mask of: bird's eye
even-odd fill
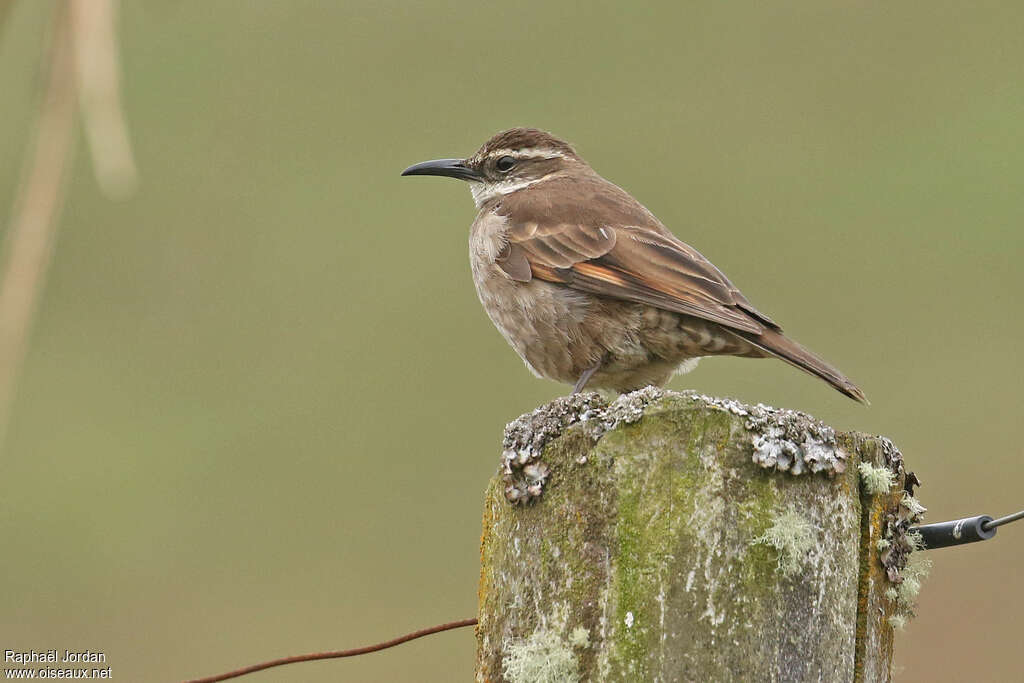
[[[507,172],[511,170],[515,164],[515,159],[510,156],[503,156],[497,160],[495,166],[498,171],[503,172]]]

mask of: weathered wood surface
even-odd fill
[[[502,468],[487,489],[482,540],[477,675],[478,681],[888,681],[894,637],[890,617],[907,608],[893,596],[910,547],[901,537],[914,514],[903,500],[902,457],[887,439],[840,433],[804,414],[698,396],[649,389],[623,396],[608,405],[594,393],[561,398],[508,425]],[[874,494],[862,484],[862,461],[871,464]]]

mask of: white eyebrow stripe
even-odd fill
[[[501,149],[492,151],[487,154],[487,158],[506,156],[511,156],[518,159],[529,158],[567,158],[567,155],[557,150],[538,148],[527,148],[525,149]]]

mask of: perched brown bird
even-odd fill
[[[822,379],[847,396],[866,403],[865,394],[835,368],[784,335],[777,324],[755,308],[717,268],[694,249],[676,238],[653,214],[622,189],[601,177],[565,142],[541,130],[517,128],[494,135],[471,158],[428,161],[408,167],[402,174],[448,176],[468,181],[478,210],[470,235],[470,260],[477,293],[490,319],[536,375],[574,385],[574,393],[586,387],[625,391],[666,383],[674,373],[690,370],[701,356],[730,355],[754,358],[776,357]]]

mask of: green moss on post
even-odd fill
[[[895,604],[883,593],[894,585],[881,561],[886,511],[897,508],[903,466],[893,461],[891,443],[859,435],[841,435],[803,414],[650,389],[623,396],[608,406],[594,394],[562,398],[508,425],[502,468],[487,490],[482,544],[477,669],[478,681],[517,681],[546,674],[545,660],[558,666],[551,680],[766,680],[888,680]],[[892,494],[861,493],[859,463],[890,468],[895,479]],[[876,562],[878,571],[864,571],[863,562]]]

